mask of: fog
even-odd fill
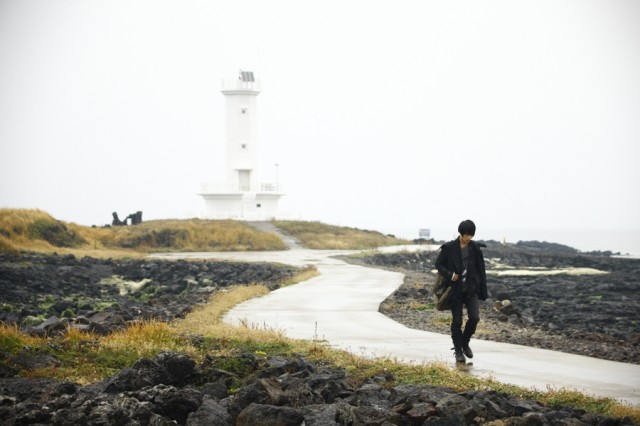
[[[141,209],[145,219],[194,217],[202,214],[204,203],[198,194],[202,182],[220,179],[224,162],[224,97],[220,92],[221,79],[234,79],[240,69],[253,71],[263,87],[258,99],[261,180],[282,182],[288,195],[281,200],[280,211],[287,217],[383,231],[414,239],[420,227],[454,233],[460,219],[472,218],[487,238],[501,238],[514,229],[535,231],[639,230],[640,205],[638,160],[640,135],[640,1],[568,1],[190,1],[0,0],[0,207],[39,208],[62,220],[89,225],[110,223],[113,210],[124,216]]]

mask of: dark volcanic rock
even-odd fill
[[[262,263],[202,261],[121,260],[84,258],[79,259],[71,255],[66,256],[31,254],[0,254],[0,292],[3,296],[3,302],[0,306],[0,322],[19,325],[21,330],[42,335],[51,335],[64,332],[68,326],[101,334],[123,328],[133,321],[156,319],[165,321],[185,316],[195,304],[207,302],[211,293],[235,285],[244,285],[258,282],[263,283],[273,290],[283,281],[297,272],[295,267]]]
[[[110,393],[114,393],[138,390],[147,386],[155,386],[160,384],[180,386],[186,384],[195,367],[195,362],[191,359],[183,355],[168,353],[162,353],[157,356],[155,360],[141,359],[132,366],[121,371],[115,376],[111,378],[104,383],[103,392]]]
[[[245,377],[237,393],[222,399],[213,398],[202,392],[197,374],[187,374],[179,381],[171,374],[158,374],[157,367],[168,373],[176,367],[195,366],[194,371],[207,368],[179,354],[164,353],[152,359],[140,359],[132,369],[137,371],[140,380],[128,390],[113,392],[101,384],[82,387],[72,383],[51,380],[18,378],[0,380],[0,417],[5,425],[40,424],[63,425],[172,425],[301,425],[316,426],[339,425],[407,425],[436,424],[469,425],[501,420],[505,424],[633,425],[630,419],[616,419],[590,414],[567,407],[546,407],[535,401],[521,400],[498,392],[472,391],[457,393],[448,388],[423,385],[384,386],[371,380],[353,389],[346,383],[344,371],[323,369],[301,359],[272,358],[260,361]],[[114,376],[105,383],[113,383],[122,379]]]

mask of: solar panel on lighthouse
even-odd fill
[[[246,82],[255,82],[253,72],[249,71],[240,71],[240,77],[241,81]]]

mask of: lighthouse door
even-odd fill
[[[239,190],[242,191],[250,191],[250,170],[238,170],[239,184]]]

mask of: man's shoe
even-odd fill
[[[457,363],[466,363],[466,359],[464,355],[461,351],[459,351],[455,353],[456,364]]]
[[[468,344],[466,345],[464,345],[462,349],[465,356],[469,358],[473,358],[473,353],[471,349]]]

